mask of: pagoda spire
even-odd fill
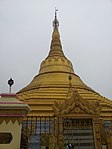
[[[64,56],[64,54],[62,50],[62,45],[61,44],[59,30],[58,32],[59,23],[57,19],[57,13],[58,9],[55,8],[55,17],[53,23],[53,30],[51,43],[49,55],[47,56]]]
[[[59,23],[57,19],[57,13],[58,9],[55,8],[55,18],[53,22],[53,25],[54,29],[59,27]]]

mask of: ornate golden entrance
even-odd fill
[[[91,102],[80,97],[80,96],[76,90],[74,89],[70,91],[67,98],[62,104],[58,103],[55,103],[54,106],[54,113],[55,117],[58,117],[59,121],[58,141],[56,143],[60,146],[62,146],[63,143],[63,146],[68,149],[70,148],[77,149],[102,149],[103,144],[107,144],[106,142],[106,138],[103,136],[107,136],[104,133],[102,125],[102,122],[99,115],[100,115],[100,112],[101,108],[99,102]]]
[[[96,102],[92,103],[86,100],[81,98],[77,92],[77,91],[73,90],[71,94],[69,94],[69,96],[62,104],[55,102],[53,107],[54,115],[49,117],[48,116],[44,117],[40,116],[31,116],[27,117],[25,121],[23,126],[25,127],[29,140],[29,147],[33,149],[40,149],[40,148],[44,149],[48,148],[49,149],[103,149],[107,149],[107,145],[110,139],[108,140],[106,136],[107,136],[103,128],[102,121],[100,118],[100,110],[101,108],[99,102]],[[108,146],[109,149],[111,149],[111,146]],[[106,124],[104,123],[105,125],[103,126],[107,126],[107,122]]]
[[[90,118],[85,118],[65,117],[38,117],[34,116],[36,117],[26,117],[23,123],[24,133],[26,135],[22,137],[28,139],[29,144],[27,149],[41,149],[39,148],[46,149],[107,149],[107,142],[105,140],[107,139],[105,134],[102,133],[101,127],[99,122],[94,119]],[[24,143],[28,141],[27,140],[23,140]],[[110,148],[112,147],[108,148],[108,149],[112,149]],[[23,144],[26,146],[28,145]]]

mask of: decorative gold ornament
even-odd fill
[[[76,107],[75,110],[76,113],[80,113],[81,109],[78,107]]]

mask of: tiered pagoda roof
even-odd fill
[[[98,93],[86,85],[74,71],[71,61],[67,59],[63,52],[61,43],[60,39],[60,35],[58,30],[59,26],[59,23],[57,19],[57,15],[55,11],[55,18],[53,22],[53,31],[50,49],[49,53],[46,59],[42,61],[39,72],[34,78],[29,85],[28,85],[17,93],[20,100],[26,101],[29,105],[32,111],[31,111],[30,115],[53,115],[53,111],[52,107],[54,103],[54,101],[61,102],[65,100],[66,99],[69,87],[69,78],[68,80],[69,75],[71,76],[72,80],[71,79],[72,86],[82,98],[93,102],[99,101],[102,108],[101,117],[104,117],[108,119],[108,117],[112,116],[112,101],[102,96]]]

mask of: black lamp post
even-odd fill
[[[14,83],[14,81],[11,77],[8,81],[9,87],[9,93],[11,93],[11,88]]]

